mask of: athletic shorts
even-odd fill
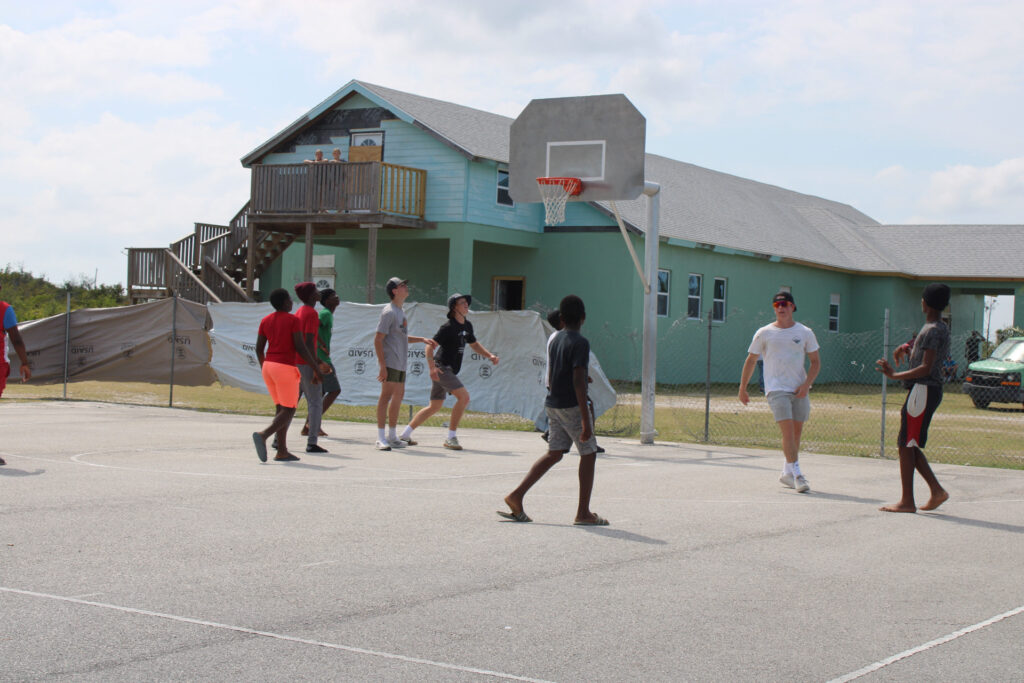
[[[271,361],[264,361],[262,368],[262,375],[271,397],[276,405],[295,409],[298,401],[300,386],[300,373],[298,368],[294,365],[285,364]]]
[[[440,400],[444,400],[447,394],[451,394],[456,390],[464,387],[464,386],[450,366],[442,365],[437,365],[439,377],[437,381],[432,381],[430,396],[430,401]]]
[[[386,382],[405,383],[406,377],[406,371],[399,370],[388,367],[386,370]]]
[[[7,379],[10,372],[11,368],[10,364],[6,362],[0,362],[0,395],[1,397],[6,385]]]
[[[569,408],[559,408],[545,407],[549,422],[549,432],[548,443],[550,451],[568,451],[574,443],[579,454],[586,455],[596,453],[597,449],[596,437],[592,434],[590,439],[584,442],[580,439],[582,432],[581,412],[579,406],[574,406]]]
[[[322,377],[322,393],[325,395],[329,393],[341,391],[340,385],[334,365],[328,362],[331,370],[330,374],[324,375]]]
[[[810,412],[810,403],[808,395],[798,399],[794,392],[774,391],[767,394],[767,400],[776,422],[787,420],[792,420],[798,422],[806,422]]]
[[[901,410],[901,422],[898,443],[900,447],[913,446],[924,448],[927,440],[928,430],[933,414],[942,400],[943,394],[942,387],[938,385],[915,384],[908,393],[907,397]]]

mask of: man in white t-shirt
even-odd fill
[[[780,483],[804,494],[811,489],[800,468],[798,457],[802,428],[810,413],[809,391],[820,370],[819,346],[812,330],[792,319],[796,309],[795,300],[789,291],[779,291],[772,300],[776,321],[758,329],[754,336],[743,366],[738,395],[740,402],[747,406],[750,401],[747,388],[760,355],[764,362],[764,388],[768,403],[781,432],[785,463]],[[805,368],[807,358],[811,367]]]

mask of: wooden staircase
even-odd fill
[[[193,233],[173,243],[167,248],[128,248],[128,295],[130,304],[174,295],[200,303],[232,301],[250,302],[255,300],[246,293],[250,288],[246,280],[249,230],[247,222],[249,203],[245,204],[227,226],[197,223]],[[258,278],[295,240],[296,235],[268,230],[255,230],[253,277]]]

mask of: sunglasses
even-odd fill
[[[789,302],[785,300],[782,300],[778,301],[774,301],[772,305],[773,305],[774,308],[784,308],[788,306],[790,302]]]

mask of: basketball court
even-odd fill
[[[138,681],[176,679],[262,680],[571,681],[795,680],[932,681],[1019,680],[1024,666],[1024,472],[939,465],[935,471],[954,497],[937,512],[897,516],[876,511],[898,494],[898,465],[892,461],[807,454],[801,457],[813,491],[803,496],[778,485],[779,452],[602,439],[608,455],[599,458],[592,508],[611,521],[611,527],[574,527],[577,461],[570,453],[525,499],[530,525],[504,521],[494,513],[545,447],[537,434],[460,429],[464,452],[445,451],[441,428],[420,428],[417,446],[388,453],[373,450],[374,426],[326,421],[328,455],[305,455],[295,464],[259,464],[249,436],[270,418],[91,403],[4,401],[0,471],[0,680]]]

